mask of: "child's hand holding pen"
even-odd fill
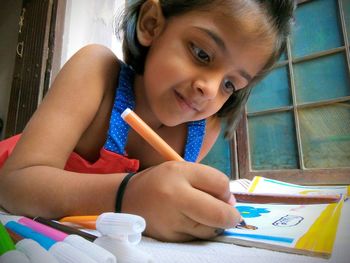
[[[221,233],[222,229],[234,227],[242,220],[238,211],[233,207],[235,200],[229,189],[229,181],[226,175],[211,167],[200,164],[186,162],[161,138],[141,119],[130,109],[126,109],[122,114],[122,118],[167,160],[175,160],[179,162],[167,162],[137,174],[132,180],[126,189],[122,212],[139,214],[146,219],[147,225],[145,233],[158,239],[176,241],[196,238],[209,239]]]
[[[143,216],[147,223],[145,234],[164,241],[177,241],[192,240],[193,238],[208,239],[216,236],[221,232],[217,230],[233,227],[237,225],[241,217],[239,213],[233,206],[235,201],[229,190],[229,181],[226,175],[215,169],[205,165],[185,162],[170,161],[148,169],[137,174],[131,178],[125,190],[122,207],[122,212],[137,214]]]

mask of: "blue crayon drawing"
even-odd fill
[[[246,218],[250,218],[259,217],[264,213],[269,213],[271,212],[267,209],[263,208],[256,208],[252,206],[236,206],[236,208],[240,213],[242,217]]]

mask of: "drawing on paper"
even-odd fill
[[[278,227],[292,227],[298,225],[304,218],[302,216],[292,215],[287,215],[282,217],[276,221],[271,224]]]
[[[271,212],[267,209],[265,208],[258,208],[251,206],[236,206],[236,208],[244,218],[251,218],[260,217],[262,213],[267,213]]]
[[[307,255],[329,258],[331,255],[342,207],[344,202],[350,193],[350,186],[310,186],[298,185],[266,178],[256,176],[251,182],[247,192],[253,193],[284,194],[298,194],[303,195],[326,194],[337,194],[343,197],[338,203],[320,204],[283,204],[275,203],[263,204],[238,202],[235,206],[243,218],[245,222],[234,228],[226,229],[223,234],[214,239],[218,241],[269,249]]]

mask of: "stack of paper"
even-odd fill
[[[314,195],[327,194],[340,194],[342,197],[339,202],[326,204],[304,204],[298,205],[288,204],[269,204],[247,203],[237,203],[236,207],[240,212],[245,221],[248,226],[234,228],[226,230],[223,235],[219,236],[214,240],[242,245],[269,249],[300,254],[329,258],[331,255],[343,203],[346,200],[350,190],[349,186],[305,186],[297,185],[260,177],[255,177],[246,190],[239,182],[231,184],[231,191],[245,191],[255,193],[284,194]]]

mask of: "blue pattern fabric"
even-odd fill
[[[121,70],[120,70],[118,87],[116,93],[110,121],[107,139],[104,147],[105,149],[122,155],[126,155],[125,148],[130,127],[121,117],[121,113],[127,108],[134,110],[135,106],[135,96],[133,90],[134,77],[135,73],[131,67],[121,62]],[[203,141],[205,133],[206,121],[204,120],[198,120],[200,121],[189,122],[187,126],[188,128],[184,156],[185,161],[194,162],[197,160]]]
[[[109,126],[107,140],[104,146],[105,149],[114,152],[118,154],[125,155],[125,148],[130,127],[121,117],[122,112],[127,108],[134,110],[135,106],[135,98],[133,90],[134,70],[133,72],[132,68],[121,62],[121,68],[120,70],[118,87],[116,93]]]
[[[186,161],[195,162],[197,159],[201,149],[205,133],[205,128],[206,124],[205,120],[201,120],[199,121],[189,122],[187,126],[188,129],[187,134],[187,138],[185,148],[184,158]]]

